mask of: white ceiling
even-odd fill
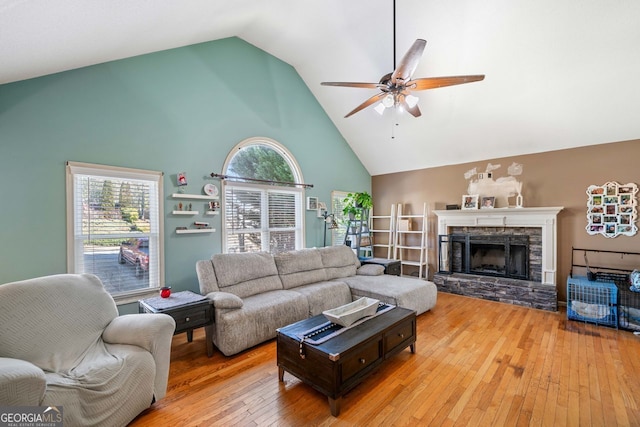
[[[128,57],[233,36],[237,36],[294,66],[369,172],[374,175],[530,153],[640,138],[640,3],[636,0],[485,0],[397,0],[397,54],[398,60],[417,38],[427,39],[427,48],[413,77],[430,77],[465,74],[486,74],[485,81],[419,92],[422,117],[415,118],[405,114],[394,118],[390,110],[382,118],[370,107],[345,120],[343,116],[373,94],[375,90],[319,86],[321,81],[355,81],[376,82],[393,68],[393,0],[108,0],[0,0],[0,84]]]

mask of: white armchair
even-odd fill
[[[124,426],[166,393],[169,367],[171,341],[176,323],[170,316],[162,314],[135,314],[118,316],[116,304],[95,275],[60,274],[0,285],[0,406],[63,406],[64,425],[101,425]]]

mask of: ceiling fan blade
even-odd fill
[[[328,86],[354,87],[355,88],[364,88],[379,89],[381,85],[377,83],[371,83],[351,82],[321,82],[321,85]]]
[[[454,76],[444,77],[422,78],[411,80],[406,83],[406,88],[409,90],[415,90],[415,91],[432,89],[437,88],[480,81],[484,79],[485,75],[468,75],[466,76]]]
[[[401,83],[410,79],[417,67],[426,45],[426,41],[422,39],[417,39],[403,57],[391,76],[391,82],[395,85],[398,81]]]
[[[385,96],[387,95],[386,93],[382,92],[371,97],[357,107],[346,115],[343,117],[347,118],[352,115],[371,105],[380,100]]]

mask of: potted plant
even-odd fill
[[[343,201],[344,205],[343,210],[343,215],[347,216],[351,219],[355,219],[360,213],[361,209],[371,209],[373,205],[371,195],[367,192],[358,192],[354,193],[348,193],[346,198]]]

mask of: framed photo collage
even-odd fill
[[[638,229],[636,225],[637,217],[637,199],[638,187],[635,183],[623,184],[619,184],[616,182],[608,182],[601,186],[592,185],[587,188],[586,192],[588,196],[587,205],[587,222],[586,230],[588,234],[593,235],[601,234],[607,237],[616,237],[619,235],[624,235],[631,236],[636,234]]]

